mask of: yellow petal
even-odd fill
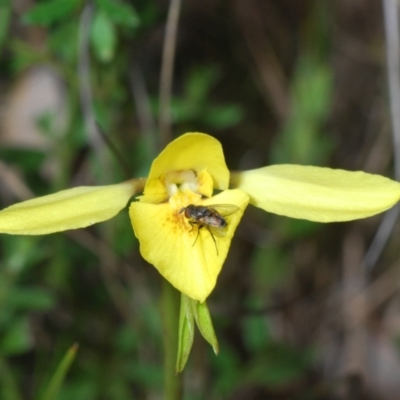
[[[161,179],[157,178],[158,179],[148,179],[146,184],[146,188],[143,195],[137,197],[142,201],[157,204],[165,201],[169,198],[165,183]]]
[[[85,227],[111,218],[124,208],[131,196],[143,188],[144,180],[139,179],[129,181],[114,185],[93,187],[78,187],[19,203],[0,211],[0,233],[38,235]]]
[[[197,241],[198,226],[191,227],[183,213],[179,213],[181,206],[171,206],[171,203],[153,204],[138,202],[132,203],[129,210],[132,223],[136,235],[140,243],[140,252],[147,261],[155,266],[162,276],[180,291],[195,300],[203,302],[214,288],[216,281],[228,252],[234,232],[248,203],[248,196],[240,190],[227,190],[218,195],[199,203],[204,205],[219,204],[232,204],[238,206],[239,210],[226,218],[228,223],[225,237],[215,237],[216,246],[209,232],[206,228],[201,229]]]
[[[289,217],[321,222],[346,221],[368,217],[386,210],[393,206],[400,199],[400,183],[378,175],[368,174],[360,171],[354,172],[317,167],[293,165],[276,165],[253,170],[231,173],[231,187],[238,187],[250,195],[250,203],[267,211]]]
[[[226,165],[221,144],[220,142],[211,136],[201,133],[186,133],[173,141],[167,146],[153,162],[149,174],[149,182],[153,179],[158,179],[170,171],[191,170],[198,172],[206,169],[213,179],[214,184],[214,188],[224,190],[228,188],[229,178],[229,171]]]

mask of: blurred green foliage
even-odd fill
[[[123,399],[162,398],[162,333],[158,300],[160,291],[159,276],[139,257],[137,244],[125,209],[116,219],[87,230],[87,237],[59,234],[43,237],[0,237],[0,397],[6,400],[30,399],[63,380],[57,400]],[[165,3],[154,1],[97,0],[92,2],[90,26],[83,26],[82,15],[90,6],[83,0],[38,0],[27,12],[17,13],[10,2],[2,0],[0,4],[0,68],[10,89],[36,66],[51,66],[60,81],[66,101],[66,125],[59,131],[54,124],[57,114],[42,113],[35,122],[47,144],[41,148],[0,147],[0,160],[17,170],[22,180],[37,196],[79,184],[106,184],[126,179],[120,161],[120,156],[131,169],[131,176],[145,175],[155,153],[156,133],[141,126],[141,105],[154,125],[159,113],[158,82],[163,32],[166,16]],[[257,85],[247,85],[255,71],[252,65],[244,75],[244,62],[235,64],[242,50],[224,18],[233,17],[217,9],[218,30],[212,33],[217,37],[232,36],[232,43],[218,42],[219,50],[204,58],[184,53],[177,55],[180,67],[175,79],[171,110],[175,133],[203,130],[220,138],[229,155],[254,149],[263,165],[269,162],[325,165],[333,148],[332,140],[324,133],[332,95],[332,70],[318,54],[330,44],[305,42],[301,56],[292,60],[290,77],[287,81],[290,100],[290,114],[280,127],[265,109]],[[297,398],[299,382],[305,382],[315,367],[315,353],[313,347],[281,342],[276,338],[273,317],[268,310],[286,289],[290,292],[294,242],[318,233],[318,226],[307,222],[262,215],[255,212],[249,218],[268,233],[249,245],[239,238],[234,244],[241,252],[240,278],[233,287],[226,285],[217,289],[210,308],[223,309],[226,303],[238,305],[234,316],[216,314],[213,318],[221,349],[218,357],[194,341],[202,356],[191,355],[188,370],[185,399],[237,399],[242,390],[253,387],[259,397],[240,397],[249,398]],[[84,33],[89,36],[90,83],[95,119],[118,151],[118,156],[105,142],[96,148],[86,128],[85,114],[80,103],[79,47]],[[140,65],[147,92],[138,102],[133,94],[132,64]],[[313,37],[325,37],[324,24],[313,24],[322,17],[318,13],[308,23]],[[187,3],[182,10],[182,41],[195,17],[186,19]],[[199,21],[201,49],[212,45],[212,40],[203,40],[204,28]],[[80,345],[73,363],[71,353],[65,353],[75,342]],[[3,207],[19,199],[11,197],[0,198]],[[30,35],[39,37],[39,45]],[[276,125],[276,132],[268,131]]]
[[[332,143],[328,136],[323,134],[330,107],[330,103],[332,96],[332,74],[325,62],[319,62],[306,54],[297,64],[292,83],[291,100],[291,113],[281,133],[277,138],[272,149],[271,158],[273,163],[292,163],[304,165],[324,165],[332,149]]]
[[[171,111],[174,123],[184,126],[189,132],[191,126],[202,126],[209,131],[228,128],[237,125],[244,117],[244,110],[237,104],[229,104],[219,105],[210,100],[210,95],[217,82],[220,75],[215,67],[209,66],[194,69],[190,71],[184,85],[182,95],[173,99],[171,106]]]

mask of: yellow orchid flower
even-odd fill
[[[160,155],[153,161],[143,195],[139,197],[139,201],[131,203],[129,212],[135,233],[140,242],[140,250],[143,257],[157,268],[160,273],[177,289],[191,298],[203,302],[215,287],[216,280],[227,255],[234,232],[249,201],[248,195],[240,190],[228,190],[229,178],[229,171],[225,163],[221,144],[211,136],[198,133],[184,135],[170,143]],[[212,206],[217,204],[227,204],[237,206],[237,211],[230,216],[224,237],[216,239],[210,231],[191,225],[183,210],[190,205]],[[212,197],[214,189],[223,191]]]
[[[202,302],[206,299],[215,286],[217,278],[228,252],[234,232],[248,203],[272,213],[320,222],[345,221],[371,216],[392,207],[400,198],[400,183],[378,175],[325,168],[294,165],[276,165],[248,171],[230,173],[225,163],[221,144],[214,138],[204,133],[186,133],[170,143],[153,162],[147,179],[135,179],[115,185],[96,187],[79,187],[19,203],[0,211],[0,233],[37,235],[85,227],[111,218],[126,206],[131,197],[143,191],[143,195],[130,204],[129,213],[135,234],[139,240],[141,254],[150,263],[175,287],[190,298]],[[220,207],[231,207],[234,211],[227,217],[217,211]],[[190,204],[201,214],[197,215],[190,214]],[[204,209],[210,213],[207,220]]]

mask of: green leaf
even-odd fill
[[[16,319],[12,325],[13,326],[9,326],[7,332],[4,334],[0,343],[0,353],[8,355],[13,355],[20,354],[30,349],[32,345],[32,341],[30,331],[30,326],[27,317]]]
[[[62,385],[64,381],[66,375],[71,365],[75,358],[78,349],[78,345],[74,343],[67,352],[54,373],[51,379],[44,392],[43,396],[41,396],[41,400],[55,400]]]
[[[0,4],[0,52],[3,45],[6,40],[8,32],[10,22],[11,18],[11,9],[10,5],[6,4]]]
[[[185,295],[183,293],[181,296],[181,303],[179,321],[178,351],[176,365],[176,373],[182,372],[185,366],[189,356],[193,344],[194,334],[194,320],[193,309],[191,305],[192,300]]]
[[[69,64],[73,64],[77,58],[78,50],[78,28],[79,22],[77,18],[58,25],[52,30],[52,34],[48,38],[52,51],[60,57]]]
[[[15,287],[13,291],[11,292],[7,301],[7,307],[13,307],[20,310],[47,310],[53,307],[55,303],[55,300],[53,296],[44,290],[39,288],[19,288]]]
[[[7,363],[7,360],[0,357],[0,398],[3,400],[23,400],[23,397],[19,390],[23,388],[18,387],[17,379],[17,375]]]
[[[199,104],[204,101],[208,101],[208,95],[215,84],[218,80],[219,76],[218,70],[213,67],[201,67],[195,69],[191,71],[188,79],[185,85],[186,99],[190,102],[194,104]]]
[[[215,129],[225,129],[237,125],[244,117],[244,111],[240,106],[235,104],[217,105],[216,104],[208,106],[204,113],[204,121],[211,127]]]
[[[128,27],[135,28],[140,25],[140,20],[138,14],[132,6],[128,4],[122,3],[116,0],[97,0],[96,2],[99,7],[114,23],[123,25]]]
[[[263,351],[259,350],[251,362],[247,365],[245,370],[241,372],[240,381],[240,385],[266,385],[273,388],[286,387],[302,379],[307,373],[314,359],[313,353],[308,349],[301,350],[295,349],[288,346],[275,343],[270,343],[265,346]]]
[[[22,21],[27,24],[35,24],[45,26],[51,25],[51,24],[68,18],[77,8],[80,4],[82,0],[52,0],[37,4],[32,8],[22,17]]]
[[[116,43],[117,45],[117,40],[115,28],[112,22],[106,13],[100,11],[95,14],[92,24],[91,35],[91,41],[96,55],[99,61],[106,62],[111,61],[115,53]]]

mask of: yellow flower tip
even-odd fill
[[[250,195],[250,203],[269,212],[294,218],[304,219],[319,222],[348,221],[368,217],[387,210],[399,201],[400,195],[400,183],[378,175],[370,174],[359,171],[353,172],[335,169],[295,165],[275,165],[248,171],[231,173],[231,186],[241,189]]]
[[[85,227],[111,218],[127,205],[127,201],[138,191],[142,191],[145,179],[136,179],[113,185],[92,187],[78,187],[19,203],[0,211],[0,232],[9,234],[32,235],[46,234]]]
[[[141,255],[150,263],[155,266],[162,276],[180,291],[195,300],[203,302],[215,287],[216,281],[228,252],[234,232],[248,203],[249,197],[240,190],[227,190],[211,198],[202,200],[200,195],[189,191],[180,191],[173,195],[167,203],[155,204],[146,203],[141,201],[132,203],[129,210],[130,215],[135,234],[139,240]],[[195,223],[191,225],[184,210],[189,204],[202,205],[209,207],[218,204],[227,204],[237,207],[232,215],[226,216],[227,225],[222,235],[213,238],[206,225],[199,230],[199,224]]]

